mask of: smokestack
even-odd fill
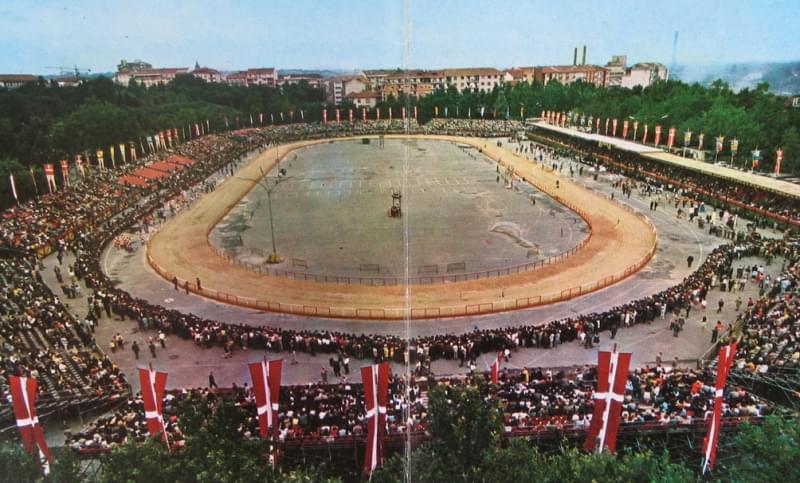
[[[581,65],[586,65],[586,61],[587,47],[585,44],[583,47],[582,57],[582,61]]]
[[[573,66],[577,65],[578,52],[578,48],[576,46],[574,49]]]

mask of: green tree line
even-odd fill
[[[749,159],[752,149],[762,150],[762,170],[773,170],[776,149],[780,147],[785,151],[781,172],[800,173],[800,109],[791,107],[787,99],[770,93],[768,84],[763,83],[754,88],[734,92],[725,82],[717,80],[708,87],[676,81],[660,81],[647,88],[599,88],[585,82],[577,82],[567,85],[552,81],[546,85],[525,82],[496,88],[490,92],[468,91],[460,93],[453,87],[438,90],[416,101],[404,98],[390,98],[378,105],[383,108],[393,107],[393,111],[400,112],[399,107],[407,103],[418,106],[419,123],[423,123],[434,117],[437,109],[439,117],[445,117],[445,106],[449,118],[481,118],[480,109],[484,108],[484,118],[516,119],[541,116],[542,111],[575,112],[588,116],[619,120],[618,134],[624,120],[638,121],[640,125],[637,136],[640,142],[645,123],[649,126],[649,138],[652,143],[655,124],[662,125],[664,140],[669,127],[677,128],[676,146],[682,146],[683,134],[687,130],[693,133],[692,145],[696,146],[698,133],[705,133],[704,147],[711,149],[717,135],[725,136],[725,150],[729,149],[729,139],[739,139],[738,159]]]

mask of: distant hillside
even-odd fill
[[[702,65],[677,65],[672,75],[685,82],[692,83],[696,82],[707,85],[717,79],[721,79],[725,81],[736,91],[746,88],[751,88],[762,82],[768,82],[773,93],[784,95],[800,95],[800,61],[782,63],[746,63]]]

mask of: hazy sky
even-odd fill
[[[572,63],[573,47],[588,44],[588,63],[605,64],[613,54],[627,54],[629,62],[646,61],[670,62],[674,30],[679,30],[678,62],[687,63],[800,60],[800,0],[673,0],[665,3],[646,0],[569,1],[384,0],[352,1],[328,0],[221,0],[161,1],[147,0],[0,0],[0,73],[58,73],[45,67],[75,65],[96,71],[114,71],[120,59],[142,59],[161,67],[191,67],[196,62],[223,70],[268,66],[283,68],[373,68],[402,66],[405,39],[410,43],[408,66],[424,68],[479,66],[501,67]]]

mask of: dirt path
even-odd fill
[[[148,261],[157,272],[167,279],[189,280],[191,290],[209,298],[264,310],[335,317],[382,319],[418,318],[496,312],[549,303],[574,297],[612,284],[634,273],[648,262],[655,252],[656,233],[644,217],[629,211],[617,203],[582,187],[543,167],[483,139],[448,136],[407,136],[467,144],[479,149],[502,165],[512,165],[516,174],[581,215],[590,226],[591,236],[574,253],[561,260],[533,271],[471,281],[409,286],[407,298],[405,286],[383,287],[312,282],[262,275],[234,265],[218,254],[208,241],[208,234],[214,226],[255,184],[236,177],[258,178],[261,170],[269,171],[279,159],[298,147],[332,142],[328,140],[298,142],[267,150],[212,192],[199,199],[192,208],[169,220],[148,244]],[[194,281],[199,276],[203,289],[198,292]],[[399,139],[405,136],[386,136]]]

